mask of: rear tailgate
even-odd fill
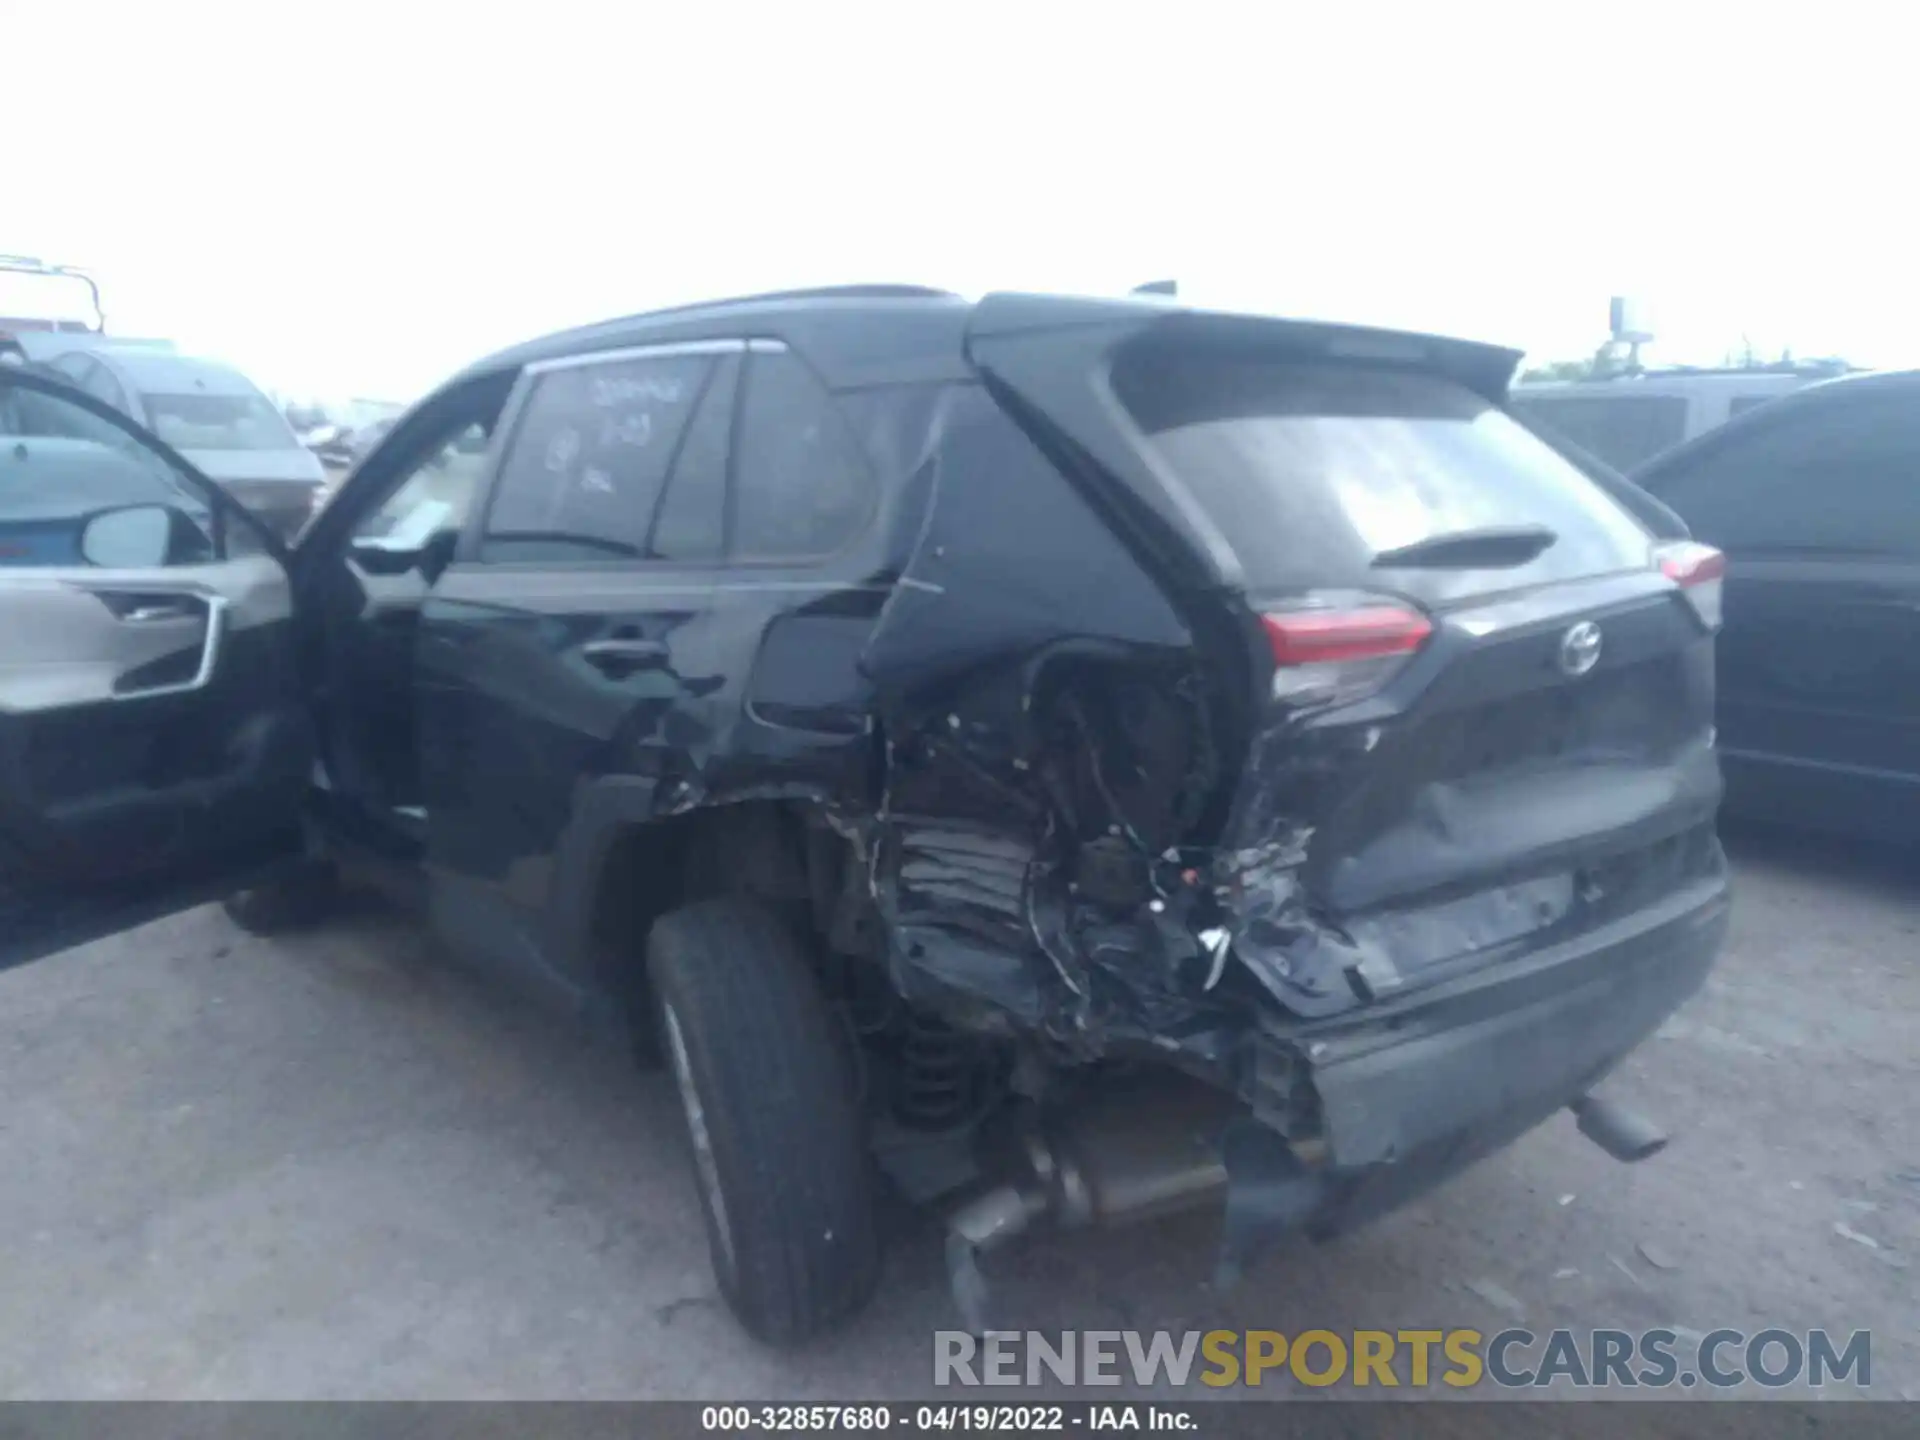
[[[1607,924],[1721,865],[1710,827],[1720,787],[1712,747],[1712,630],[1700,607],[1658,568],[1655,537],[1619,502],[1499,408],[1512,353],[1453,342],[1271,321],[1094,306],[1081,316],[982,326],[972,356],[1012,409],[1110,491],[1110,512],[1191,596],[1207,590],[1239,619],[1244,645],[1216,659],[1239,668],[1245,702],[1240,764],[1213,871],[1240,959],[1293,1010],[1323,1015]],[[1287,627],[1356,615],[1401,619],[1405,644],[1377,655],[1328,650],[1332,663],[1299,663]],[[1448,550],[1449,536],[1536,531],[1509,553]]]

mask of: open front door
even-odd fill
[[[276,542],[158,439],[55,378],[0,364],[0,969],[211,899],[299,851],[301,807],[312,764],[311,724],[295,667],[289,583]]]

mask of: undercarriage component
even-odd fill
[[[1006,1169],[1014,1175],[961,1206],[948,1217],[947,1259],[954,1300],[970,1330],[984,1331],[989,1295],[979,1257],[1025,1233],[1044,1218],[1062,1229],[1114,1225],[1154,1219],[1190,1210],[1218,1199],[1227,1186],[1228,1168],[1220,1140],[1236,1110],[1232,1098],[1196,1082],[1161,1073],[1135,1084],[1110,1084],[1069,1114],[1027,1120],[1013,1135]]]
[[[979,1042],[938,1018],[909,1010],[903,1022],[891,1108],[901,1124],[921,1130],[941,1130],[960,1124],[978,1109],[984,1082]]]
[[[1664,1149],[1671,1137],[1655,1123],[1641,1114],[1599,1095],[1589,1093],[1569,1107],[1575,1117],[1579,1131],[1614,1158],[1625,1163],[1633,1163],[1649,1158]]]
[[[1152,895],[1150,868],[1147,858],[1138,847],[1117,835],[1109,835],[1090,841],[1079,848],[1075,872],[1076,893],[1084,900],[1116,909],[1130,909],[1146,904]]]

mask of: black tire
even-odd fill
[[[630,1060],[642,1073],[660,1069],[665,1059],[659,1011],[644,964],[630,964],[616,967],[609,965],[606,970],[614,976],[613,991],[617,1017]]]
[[[879,1229],[862,1119],[844,1039],[800,943],[771,910],[747,899],[723,898],[696,903],[660,918],[648,934],[648,967],[660,1013],[664,1050],[683,1101],[716,1279],[728,1304],[748,1332],[769,1344],[796,1345],[853,1314],[871,1297],[879,1279]]]
[[[332,866],[319,860],[299,865],[255,888],[235,892],[223,901],[223,909],[234,924],[251,935],[271,936],[309,928],[326,918],[337,907],[338,879]]]

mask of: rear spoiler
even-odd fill
[[[1524,352],[1478,342],[1424,334],[1200,309],[1161,298],[1166,292],[1142,291],[1124,299],[1079,298],[1011,293],[989,294],[977,304],[969,328],[969,345],[1039,332],[1109,326],[1116,344],[1149,331],[1169,341],[1187,340],[1219,348],[1408,366],[1445,376],[1502,405]]]

